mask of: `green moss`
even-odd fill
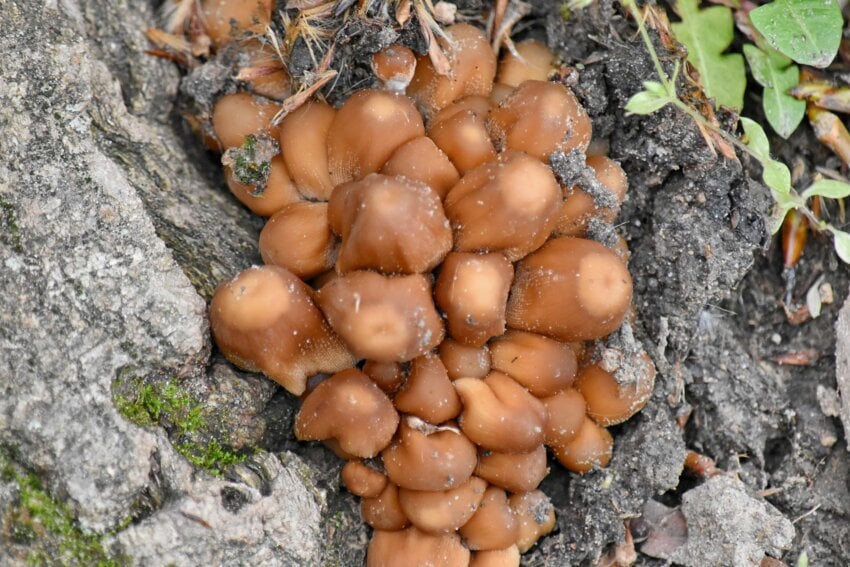
[[[260,196],[263,192],[270,173],[270,161],[261,158],[257,149],[257,138],[253,135],[247,135],[241,147],[232,151],[234,156],[233,171],[234,177],[243,184],[255,186],[255,190],[251,195]]]
[[[246,457],[223,448],[216,439],[213,439],[205,444],[200,444],[192,442],[181,442],[176,445],[177,450],[194,465],[218,476],[222,475],[228,466],[244,461]]]
[[[18,254],[23,254],[24,250],[16,211],[12,204],[0,197],[0,226],[5,225],[5,229],[0,230],[0,240],[4,241]]]

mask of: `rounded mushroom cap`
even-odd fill
[[[491,486],[487,488],[475,513],[459,530],[468,548],[472,550],[489,550],[502,549],[513,545],[516,541],[519,534],[517,521],[513,511],[508,504],[507,494],[500,488]]]
[[[267,25],[271,22],[271,14],[274,0],[204,0],[201,5],[201,15],[204,28],[207,34],[215,45],[220,46],[253,35],[263,34]]]
[[[388,482],[383,491],[375,498],[364,498],[361,502],[361,515],[365,522],[377,530],[397,531],[402,529],[411,524],[401,507],[399,499],[399,489],[394,483]]]
[[[403,93],[412,79],[416,68],[416,55],[408,48],[399,44],[394,44],[374,54],[372,58],[372,69],[374,74],[387,90]]]
[[[405,378],[400,364],[396,362],[381,362],[369,360],[363,364],[362,371],[370,377],[385,393],[390,394],[394,393],[403,383]]]
[[[398,434],[390,446],[382,452],[382,459],[389,479],[400,486],[412,490],[431,491],[444,490],[460,486],[470,478],[477,463],[477,452],[474,444],[458,429],[449,425],[438,427],[427,424],[416,418],[409,417],[402,421]]]
[[[279,139],[282,156],[300,194],[307,198],[325,200],[329,198],[334,187],[329,174],[328,155],[328,133],[336,113],[334,109],[322,101],[313,100],[304,104],[287,115],[279,125]]]
[[[441,266],[434,290],[436,304],[446,315],[448,329],[450,336],[459,342],[470,346],[481,347],[491,338],[502,334],[506,328],[505,312],[507,300],[513,277],[513,265],[500,253],[480,254],[455,252],[448,254]]]
[[[317,293],[317,301],[332,327],[357,357],[384,362],[406,362],[424,354],[437,346],[442,339],[444,330],[431,298],[431,285],[427,277],[419,274],[393,277],[385,276],[373,272],[359,271],[345,274],[324,285]]]
[[[237,78],[247,83],[253,93],[275,100],[282,101],[291,95],[291,79],[280,58],[275,50],[269,43],[255,39],[251,39],[240,44],[240,68]]]
[[[277,139],[278,129],[271,125],[271,121],[280,109],[278,104],[245,92],[239,92],[221,97],[214,105],[211,117],[212,126],[221,145],[224,149],[241,146],[245,141],[246,136],[265,134]]]
[[[439,355],[446,368],[451,380],[468,377],[473,378],[483,378],[491,371],[491,360],[488,346],[474,347],[464,345],[450,338],[446,338],[439,346]]]
[[[512,152],[500,157],[499,161],[490,162],[467,173],[447,195],[444,204],[446,215],[452,224],[455,236],[455,250],[463,252],[486,251],[503,251],[509,260],[514,261],[539,248],[551,234],[556,224],[562,199],[560,188],[551,170],[539,161],[519,152]]]
[[[628,311],[632,296],[632,281],[627,267],[617,254],[596,241],[565,237],[551,240],[538,250],[517,263],[514,282],[508,304],[507,319],[509,327],[547,335],[563,341],[590,340],[606,336],[620,326]]]
[[[577,363],[575,354],[569,345],[541,335],[521,331],[511,330],[491,342],[490,347],[493,368],[507,374],[524,386],[536,397],[550,396],[572,385],[576,375]]]
[[[241,368],[251,371],[261,371],[295,395],[303,394],[308,377],[315,374],[336,372],[351,366],[355,359],[331,330],[311,297],[311,290],[295,276],[286,270],[275,266],[251,267],[218,287],[210,305],[210,324],[216,343],[226,358]]]
[[[459,536],[455,533],[438,535],[427,534],[413,527],[398,531],[388,531],[376,530],[370,542],[367,553],[367,567],[408,567],[412,566],[451,567],[465,566],[469,564],[470,552],[462,544]]]
[[[486,550],[474,552],[470,561],[469,567],[519,567],[521,559],[520,551],[516,545],[512,545],[506,549],[490,550]]]
[[[309,279],[325,272],[333,267],[336,241],[328,225],[327,214],[328,207],[326,203],[300,201],[286,205],[269,219],[260,234],[259,247],[264,263],[284,267],[302,279]]]
[[[476,27],[466,24],[456,24],[447,28],[445,32],[451,39],[451,43],[442,38],[438,38],[438,43],[447,57],[451,67],[448,75],[440,75],[429,58],[425,55],[419,59],[414,77],[408,88],[408,93],[423,109],[423,113],[429,117],[451,103],[466,96],[474,95],[489,96],[496,70],[496,57],[484,33]]]
[[[426,185],[402,177],[396,178],[378,174],[371,174],[361,180],[337,186],[332,193],[329,203],[329,222],[333,231],[341,236],[342,241],[336,265],[337,272],[343,273],[359,269],[373,269],[386,273],[421,273],[429,271],[441,262],[452,246],[452,233],[438,194]]]
[[[424,135],[424,124],[412,101],[404,96],[380,90],[364,89],[353,94],[337,111],[328,132],[328,160],[331,179],[336,184],[352,181],[378,171],[401,145],[413,139]]]
[[[296,418],[295,425],[296,437],[300,440],[322,440],[330,438],[336,439],[343,450],[350,454],[363,458],[374,457],[389,444],[398,426],[399,416],[388,397],[365,374],[355,369],[349,369],[338,373],[318,385],[305,399]]]
[[[362,498],[374,498],[379,496],[383,492],[387,485],[387,479],[385,475],[379,471],[372,468],[360,460],[351,460],[346,463],[341,472],[341,478],[347,490],[353,494]]]
[[[399,412],[414,415],[434,425],[440,424],[456,417],[462,409],[460,399],[448,376],[446,369],[439,357],[433,354],[429,353],[412,360],[406,382],[395,396],[393,401]]]
[[[416,491],[403,488],[399,490],[399,499],[402,509],[415,527],[425,532],[435,534],[454,532],[469,521],[477,509],[483,497],[487,485],[486,481],[476,477],[472,477],[463,484],[455,488],[442,491]]]
[[[601,219],[607,222],[614,222],[619,211],[619,206],[624,201],[628,187],[628,183],[625,173],[618,163],[605,156],[589,156],[586,164],[594,170],[597,178],[607,195],[597,195],[589,193],[580,187],[573,187],[565,191],[565,199],[561,212],[555,234],[567,236],[582,236],[586,234],[589,221],[593,218]]]
[[[595,467],[606,467],[610,461],[612,454],[613,440],[609,431],[598,425],[586,415],[575,437],[566,444],[552,447],[557,458],[566,468],[574,472],[582,474],[591,471]]]
[[[545,447],[542,444],[535,449],[527,453],[500,453],[489,451],[481,451],[475,473],[492,484],[513,493],[530,491],[536,489],[549,472]]]
[[[564,446],[574,440],[585,420],[586,406],[585,398],[575,389],[569,388],[542,400],[547,412],[547,419],[544,431],[546,444],[553,447]]]
[[[269,173],[265,185],[261,192],[257,191],[257,186],[243,183],[237,180],[230,168],[225,168],[226,182],[233,195],[244,205],[257,215],[265,217],[270,217],[287,205],[299,202],[301,198],[289,176],[281,156],[277,155],[269,163]]]
[[[439,120],[433,120],[428,129],[427,134],[434,142],[448,157],[461,175],[496,158],[496,152],[491,141],[485,122],[486,116],[471,110],[461,110]],[[452,110],[451,105],[440,113]]]
[[[592,130],[590,118],[573,93],[563,85],[544,81],[525,81],[491,111],[488,123],[491,135],[498,150],[519,150],[545,162],[554,151],[586,150],[590,142]]]
[[[555,54],[543,43],[533,39],[520,42],[515,45],[516,55],[508,49],[499,64],[496,82],[512,87],[517,87],[522,83],[529,80],[546,81],[554,68]]]
[[[459,180],[459,175],[456,169],[444,152],[438,148],[430,138],[423,136],[411,140],[398,148],[380,170],[385,175],[399,177],[404,177],[410,180],[423,183],[433,189],[442,200],[448,192]]]
[[[519,384],[506,375],[493,370],[485,379],[463,378],[454,381],[454,385],[462,400],[464,408],[459,420],[462,431],[474,442],[485,449],[500,452],[525,452],[534,450],[543,443],[543,428],[546,417],[544,405]]]
[[[517,546],[520,552],[524,553],[534,545],[539,538],[554,530],[556,520],[554,508],[548,497],[540,490],[528,492],[512,495],[509,499],[509,503],[517,518],[519,526],[519,535],[517,541]]]
[[[610,426],[623,422],[639,411],[645,406],[651,395],[654,383],[655,369],[653,364],[646,357],[639,360],[644,361],[644,371],[638,373],[640,380],[625,384],[620,384],[613,374],[606,371],[598,364],[591,365],[581,370],[576,381],[576,388],[586,400],[588,416],[602,426]]]

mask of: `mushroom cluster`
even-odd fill
[[[218,287],[210,308],[211,328],[220,351],[240,368],[263,373],[303,400],[294,428],[298,439],[322,441],[346,461],[341,480],[361,501],[362,518],[375,529],[368,551],[368,565],[516,566],[522,554],[556,525],[553,505],[537,487],[548,472],[546,446],[567,469],[581,474],[609,464],[613,439],[606,427],[623,422],[644,406],[652,390],[655,368],[643,352],[612,363],[599,340],[618,330],[631,313],[632,281],[622,253],[586,237],[590,223],[615,219],[628,182],[618,163],[600,154],[585,158],[598,183],[595,190],[562,184],[549,165],[553,153],[587,152],[592,124],[571,90],[548,79],[555,56],[534,40],[519,44],[499,62],[481,30],[461,23],[448,28],[441,46],[452,67],[448,75],[439,74],[431,61],[397,44],[374,56],[373,70],[385,88],[359,90],[337,109],[313,99],[274,124],[278,104],[245,91],[219,99],[212,116],[216,137],[223,148],[229,187],[241,202],[268,220],[258,242],[265,266],[252,267]]]

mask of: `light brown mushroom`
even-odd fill
[[[201,21],[207,34],[215,45],[219,46],[248,37],[265,33],[265,28],[271,21],[271,14],[274,0],[203,0],[201,7]]]
[[[513,152],[500,157],[500,160],[483,165],[467,173],[446,197],[444,203],[446,215],[451,221],[455,236],[455,250],[463,252],[486,251],[502,251],[510,261],[514,261],[539,248],[550,235],[556,224],[561,204],[561,190],[551,170],[541,162],[525,154]]]
[[[519,567],[521,559],[520,552],[516,544],[504,549],[480,551],[474,552],[470,561],[469,567]]]
[[[390,531],[376,530],[368,546],[366,567],[406,567],[417,566],[440,567],[464,567],[469,564],[470,556],[469,550],[463,546],[459,536],[455,533],[449,534],[433,535],[425,533],[413,527],[398,531]]]
[[[628,312],[632,295],[632,280],[626,266],[616,253],[596,242],[577,238],[562,237],[550,240],[539,250],[531,254],[518,263],[509,301],[507,315],[508,327],[543,334],[565,341],[589,340],[604,337],[619,327]]]
[[[553,530],[556,522],[554,507],[548,497],[540,490],[512,495],[509,499],[509,504],[516,515],[519,526],[519,535],[517,541],[517,547],[522,554],[528,551],[539,539]]]
[[[318,373],[333,373],[349,367],[355,362],[353,356],[330,328],[313,301],[310,288],[285,269],[274,266],[252,267],[218,287],[210,306],[210,325],[217,345],[226,358],[239,367],[251,371],[260,371],[276,381],[293,394],[299,395],[304,392],[308,377]]]
[[[633,381],[621,384],[613,374],[604,370],[598,363],[582,369],[579,373],[575,386],[587,402],[587,415],[602,426],[610,426],[623,422],[642,409],[650,398],[654,384],[655,368],[648,356],[634,358],[633,365],[641,367],[632,369],[635,375]]]
[[[317,293],[317,302],[333,328],[357,357],[384,362],[405,362],[429,352],[439,344],[445,331],[431,299],[431,286],[428,277],[419,274],[406,276],[385,276],[372,272],[358,271],[348,273],[325,284]]]
[[[477,462],[477,451],[474,444],[456,427],[449,424],[437,427],[426,423],[414,417],[405,417],[400,425],[398,434],[390,446],[382,452],[382,459],[389,479],[400,486],[411,490],[432,491],[444,490],[460,486],[471,477]]]
[[[625,173],[618,163],[605,156],[589,156],[586,164],[594,170],[603,191],[608,191],[605,195],[594,194],[578,186],[570,188],[565,191],[565,199],[555,233],[560,236],[582,236],[586,234],[589,221],[593,218],[603,220],[610,223],[614,221],[625,198],[628,187],[628,183]]]
[[[363,179],[337,186],[330,197],[328,217],[331,228],[342,240],[336,265],[337,272],[344,273],[360,269],[374,269],[386,274],[403,273],[425,273],[441,262],[452,246],[452,234],[438,194],[428,186],[402,177],[391,177],[380,174],[371,174]]]
[[[575,437],[565,445],[556,445],[552,447],[557,458],[567,469],[582,474],[590,471],[597,467],[606,467],[610,461],[612,454],[613,440],[609,431],[598,425],[586,415]]]
[[[291,180],[282,158],[278,155],[271,159],[269,163],[269,174],[264,186],[259,191],[257,186],[243,183],[237,180],[230,168],[225,168],[225,177],[228,187],[233,195],[243,204],[256,214],[265,217],[270,217],[287,205],[299,202],[301,197]]]
[[[575,439],[585,420],[586,405],[585,398],[572,387],[542,400],[547,410],[547,419],[544,431],[546,444],[553,447],[564,446]]]
[[[525,452],[534,450],[543,443],[543,428],[546,418],[544,405],[519,384],[505,374],[492,370],[485,379],[461,378],[453,382],[462,400],[464,409],[459,419],[459,423],[463,431],[473,442],[486,449],[499,452]]]
[[[286,205],[269,219],[260,234],[259,241],[259,249],[264,263],[284,267],[302,279],[309,279],[325,272],[333,267],[336,248],[336,241],[328,225],[326,203],[300,201]]]
[[[541,444],[535,449],[526,453],[501,453],[490,451],[481,451],[475,473],[492,484],[513,493],[530,491],[536,489],[549,472],[545,447]]]
[[[280,109],[279,104],[245,92],[239,92],[221,97],[214,105],[211,117],[212,126],[223,149],[241,146],[245,141],[246,136],[265,134],[277,139],[278,129],[271,125],[271,121]]]
[[[383,492],[387,485],[387,479],[385,475],[379,471],[369,466],[361,460],[349,460],[343,468],[341,474],[341,478],[347,490],[353,494],[362,498],[376,498]]]
[[[443,151],[438,148],[430,138],[423,136],[411,140],[399,147],[381,169],[381,173],[390,176],[399,176],[428,185],[443,199],[448,192],[459,180],[459,173]]]
[[[549,75],[554,69],[555,54],[543,43],[533,39],[520,42],[515,45],[515,51],[507,50],[499,63],[496,82],[513,87],[516,87],[528,80],[546,81]]]
[[[460,399],[450,380],[446,369],[439,357],[434,354],[428,353],[414,359],[410,364],[410,370],[403,386],[394,397],[393,402],[398,411],[416,416],[432,424],[437,425],[457,417],[462,408]]]
[[[459,530],[467,547],[472,550],[489,550],[502,549],[513,545],[516,541],[519,534],[517,521],[513,511],[508,504],[507,494],[500,488],[491,486],[487,488],[475,513]]]
[[[463,344],[475,347],[481,347],[491,338],[502,334],[506,328],[505,311],[509,292],[513,278],[513,266],[502,253],[481,254],[454,252],[447,255],[441,266],[434,290],[436,304],[446,315],[448,331],[452,338]]]
[[[363,372],[352,368],[338,373],[320,383],[304,400],[295,421],[295,435],[300,440],[315,440],[336,439],[343,450],[350,454],[363,458],[373,458],[390,443],[399,423],[399,416],[388,397]]]
[[[403,94],[412,79],[416,68],[416,55],[408,48],[399,44],[393,44],[373,55],[371,64],[374,75],[382,84],[385,89]]]
[[[328,200],[334,187],[329,174],[327,143],[329,129],[336,113],[334,109],[322,101],[313,100],[304,104],[286,116],[280,123],[278,137],[283,158],[300,194],[309,199]]]
[[[473,347],[462,344],[450,338],[446,338],[439,346],[439,355],[446,368],[451,380],[467,377],[476,378],[483,378],[491,371],[491,363],[489,349],[486,345],[479,347]]]
[[[442,491],[420,491],[405,489],[399,489],[399,500],[402,509],[412,524],[418,529],[428,533],[437,534],[453,532],[468,522],[476,511],[483,497],[487,483],[483,479],[472,477],[463,484],[455,488]]]
[[[511,330],[491,342],[490,347],[493,368],[509,375],[525,387],[534,395],[538,397],[550,396],[572,385],[576,375],[577,363],[575,354],[569,345],[541,335],[521,331]]]
[[[364,521],[376,530],[384,530],[393,531],[400,530],[408,526],[410,522],[401,507],[399,499],[399,491],[397,486],[389,481],[382,492],[377,497],[361,499],[361,515]]]
[[[470,110],[461,110],[439,120],[433,120],[426,133],[434,142],[448,157],[461,175],[496,158],[496,152],[486,126],[486,115]],[[440,112],[450,111],[453,104]]]
[[[364,363],[362,370],[366,374],[386,393],[391,394],[395,392],[403,384],[405,377],[400,364],[396,362],[381,362],[369,360]]]

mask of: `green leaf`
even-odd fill
[[[763,100],[763,107],[768,122],[779,135],[787,139],[802,121],[805,113],[806,103],[787,94],[788,90],[799,84],[799,68],[791,63],[790,59],[772,49],[765,52],[754,45],[748,44],[743,47],[745,56],[756,81],[764,87]]]
[[[836,252],[841,260],[845,263],[850,264],[850,234],[833,228],[831,230],[834,237],[834,245]]]
[[[832,199],[840,199],[850,196],[850,184],[836,180],[824,179],[819,179],[806,189],[801,196],[804,200],[814,196],[820,196]]]
[[[828,66],[834,58],[838,50],[842,34],[843,20],[837,0],[776,0],[751,11],[749,15],[753,25],[764,37],[769,44],[798,63],[822,68]]]
[[[628,113],[645,115],[656,111],[667,105],[670,101],[665,92],[662,96],[648,90],[637,93],[630,98],[625,105],[625,109]]]
[[[771,235],[778,233],[782,226],[788,211],[795,207],[790,204],[781,205],[777,204],[772,212],[770,219],[768,221],[768,228]]]
[[[745,117],[741,117],[741,121],[746,137],[746,143],[759,160],[763,168],[762,176],[765,183],[773,192],[775,200],[781,205],[787,202],[791,203],[791,177],[790,172],[786,165],[771,158],[768,138],[760,125],[754,121]]]
[[[675,38],[688,48],[688,61],[699,71],[703,88],[708,96],[714,98],[718,104],[738,110],[742,109],[746,78],[743,57],[739,54],[722,55],[732,42],[734,29],[732,11],[725,6],[716,6],[700,10],[698,0],[677,0],[675,8],[682,21],[671,25]]]

